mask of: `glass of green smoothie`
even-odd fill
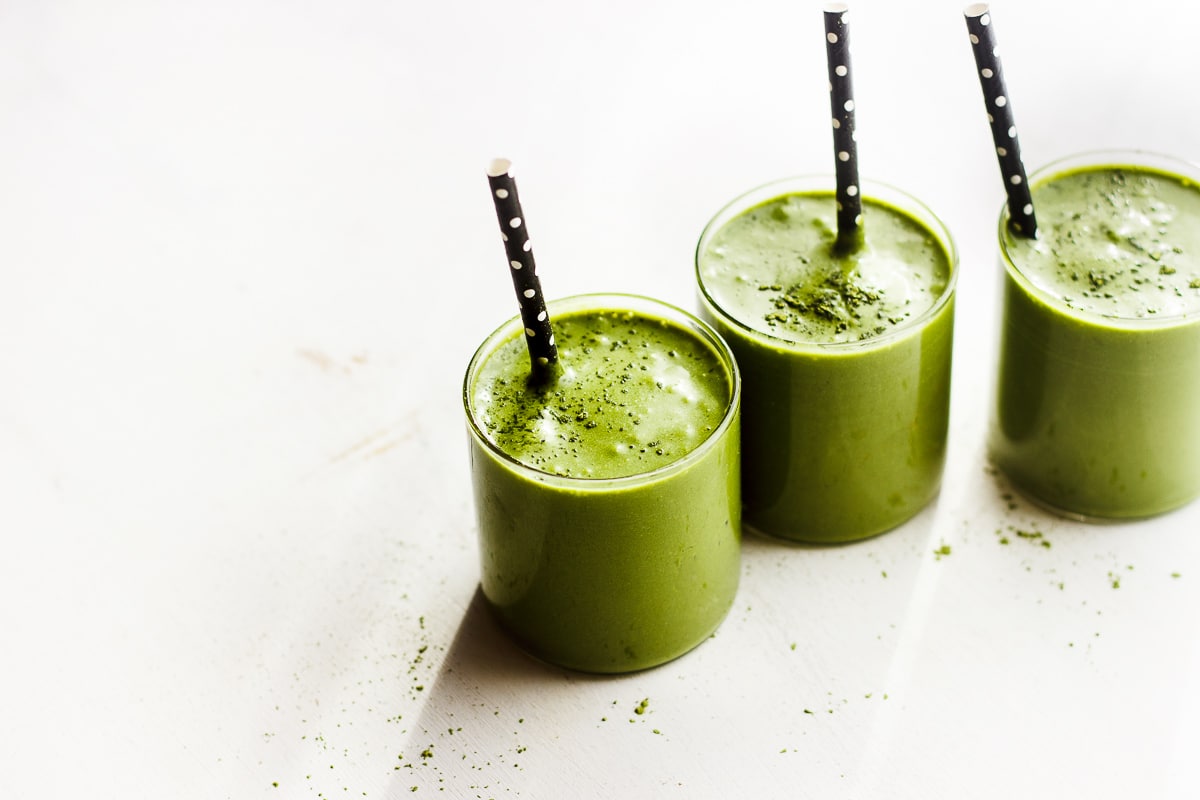
[[[743,516],[748,527],[769,535],[802,542],[841,543],[877,535],[909,519],[930,501],[939,487],[945,456],[949,406],[957,251],[947,228],[926,206],[900,190],[871,181],[862,181],[862,238],[858,248],[848,251],[838,244],[833,176],[806,176],[769,183],[740,196],[718,212],[703,231],[695,254],[701,313],[729,343],[743,375]]]
[[[515,317],[486,338],[468,365],[463,388],[480,547],[482,593],[504,627],[531,654],[553,664],[587,672],[620,673],[652,667],[678,657],[709,637],[729,611],[740,574],[740,375],[730,350],[709,326],[684,311],[652,299],[629,295],[581,295],[548,303],[560,364],[550,381],[531,380],[523,324]]]
[[[1000,216],[998,234],[1003,286],[996,408],[989,442],[992,458],[1018,489],[1048,508],[1076,518],[1138,518],[1180,507],[1200,492],[1200,167],[1170,158],[1134,150],[1084,153],[1049,164],[1029,177],[1038,223],[1037,239],[1019,238],[1010,230],[1007,208]]]

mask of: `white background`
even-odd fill
[[[1144,523],[1090,526],[1054,519],[1009,493],[985,461],[998,281],[993,230],[1003,194],[959,3],[853,2],[851,28],[862,174],[920,196],[954,231],[961,255],[950,451],[941,497],[903,528],[855,546],[805,549],[747,536],[741,593],[717,636],[677,662],[634,676],[596,679],[543,666],[517,652],[481,608],[459,381],[475,345],[516,309],[484,173],[491,157],[512,158],[548,295],[607,290],[645,293],[692,309],[691,252],[705,221],[734,194],[779,176],[833,172],[821,4],[773,1],[447,2],[1,2],[0,14],[0,795],[4,798],[746,797],[1195,797],[1200,791],[1200,504]],[[1194,89],[1197,12],[1164,0],[1068,4],[1015,0],[992,8],[1027,166],[1096,147],[1138,147],[1200,160],[1200,107]]]

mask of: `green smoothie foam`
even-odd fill
[[[1069,309],[1121,319],[1161,318],[1200,312],[1200,189],[1186,178],[1151,169],[1118,166],[1084,168],[1061,174],[1034,186],[1035,207],[1040,229],[1037,240],[1016,237],[1005,228],[1005,250],[1035,286],[1060,300]]]
[[[725,616],[735,594],[740,571],[739,382],[736,365],[722,342],[697,320],[668,306],[632,296],[582,296],[549,304],[561,366],[549,385],[529,384],[529,361],[519,321],[514,320],[485,341],[469,367],[463,391],[471,432],[471,465],[480,537],[482,591],[503,624],[528,651],[555,664],[592,672],[622,672],[650,667],[680,655],[707,638]]]
[[[871,220],[863,246],[849,253],[839,253],[836,247],[836,212],[833,192],[782,195],[752,208],[725,224],[709,241],[701,262],[700,277],[709,296],[746,326],[765,334],[795,343],[835,343],[859,341],[884,334],[918,317],[935,303],[948,285],[951,271],[946,252],[926,228],[902,211],[864,197],[864,216]]]
[[[1193,178],[1145,164],[1091,163],[1084,157],[1074,164],[1056,165],[1032,177],[1031,186],[1040,232],[1036,241],[1013,236],[1004,219],[1000,225],[1002,260],[1006,268],[996,419],[991,438],[992,456],[1018,487],[1055,509],[1083,517],[1141,517],[1174,508],[1200,493],[1200,415],[1196,411],[1200,388],[1200,191]]]
[[[937,492],[944,460],[949,398],[955,264],[950,238],[928,211],[920,220],[897,204],[917,204],[899,192],[880,186],[863,198],[864,242],[851,254],[838,250],[834,194],[812,178],[771,184],[731,204],[709,224],[697,249],[697,273],[705,316],[730,343],[743,374],[743,486],[746,523],[768,534],[802,541],[844,542],[884,532],[914,515]]]
[[[693,334],[668,322],[627,311],[599,310],[572,314],[552,320],[562,368],[551,386],[537,386],[528,382],[528,353],[520,335],[509,340],[487,360],[476,379],[473,402],[486,435],[500,450],[528,466],[558,475],[586,478],[614,478],[645,472],[666,465],[695,448],[715,429],[725,414],[732,391],[730,374],[713,348],[699,347]]]

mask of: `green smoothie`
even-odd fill
[[[1030,177],[1039,230],[1036,241],[1013,236],[1003,214],[999,231],[1002,263],[1005,268],[997,404],[990,444],[992,456],[1017,487],[1053,509],[1078,517],[1145,517],[1180,506],[1200,493],[1200,228],[1200,177],[1192,166],[1141,153],[1095,153],[1053,164]]]
[[[561,364],[553,381],[543,385],[529,382],[529,359],[520,322],[512,320],[489,337],[472,360],[464,382],[464,399],[471,435],[471,465],[480,538],[482,591],[504,626],[534,655],[558,665],[591,672],[624,672],[650,667],[677,657],[710,636],[732,604],[740,573],[739,373],[727,349],[705,324],[677,309],[642,297],[597,295],[570,298],[548,305]]]
[[[734,352],[743,376],[743,513],[748,526],[770,535],[807,542],[838,543],[869,537],[895,527],[925,506],[938,490],[944,461],[949,402],[956,256],[951,237],[938,220],[917,201],[890,187],[867,183],[863,200],[863,244],[851,253],[836,248],[836,209],[831,178],[799,178],[769,184],[735,200],[710,222],[700,240],[695,258],[703,316],[714,324]]]

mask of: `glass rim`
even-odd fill
[[[831,173],[811,173],[776,179],[756,186],[738,195],[723,205],[710,219],[702,231],[694,252],[694,278],[704,303],[719,314],[723,320],[742,334],[768,343],[772,346],[797,352],[820,353],[854,352],[882,347],[920,332],[929,321],[941,313],[955,295],[960,265],[958,249],[950,230],[943,220],[924,203],[910,193],[888,183],[867,179],[859,180],[862,196],[893,207],[912,218],[935,237],[948,258],[950,273],[945,286],[932,305],[914,318],[882,334],[854,341],[838,342],[805,342],[779,336],[754,328],[732,314],[712,296],[705,284],[701,271],[701,259],[705,245],[720,228],[740,212],[780,196],[789,191],[817,191],[833,193],[836,188],[836,176]]]
[[[716,330],[695,315],[673,304],[645,295],[616,292],[580,293],[546,301],[551,318],[564,311],[611,310],[661,314],[668,322],[685,328],[711,349],[726,369],[729,381],[729,396],[720,421],[702,442],[676,459],[651,469],[617,477],[595,477],[560,475],[532,467],[506,452],[487,436],[476,417],[473,399],[474,380],[486,359],[501,345],[520,333],[524,326],[519,315],[511,317],[487,335],[471,357],[462,383],[462,402],[471,436],[499,460],[514,471],[531,476],[538,481],[578,489],[598,489],[656,482],[686,468],[709,452],[728,432],[740,410],[741,374],[732,350]]]
[[[1153,151],[1130,148],[1104,148],[1077,152],[1053,159],[1028,174],[1028,182],[1031,190],[1040,182],[1060,174],[1090,167],[1125,167],[1152,171],[1189,181],[1200,191],[1200,164],[1177,157]],[[1174,314],[1150,317],[1131,317],[1073,308],[1035,282],[1012,258],[1005,233],[1010,218],[1006,200],[1001,206],[996,231],[999,253],[1006,271],[1029,294],[1056,311],[1078,320],[1102,327],[1133,329],[1164,329],[1200,321],[1200,309]]]

